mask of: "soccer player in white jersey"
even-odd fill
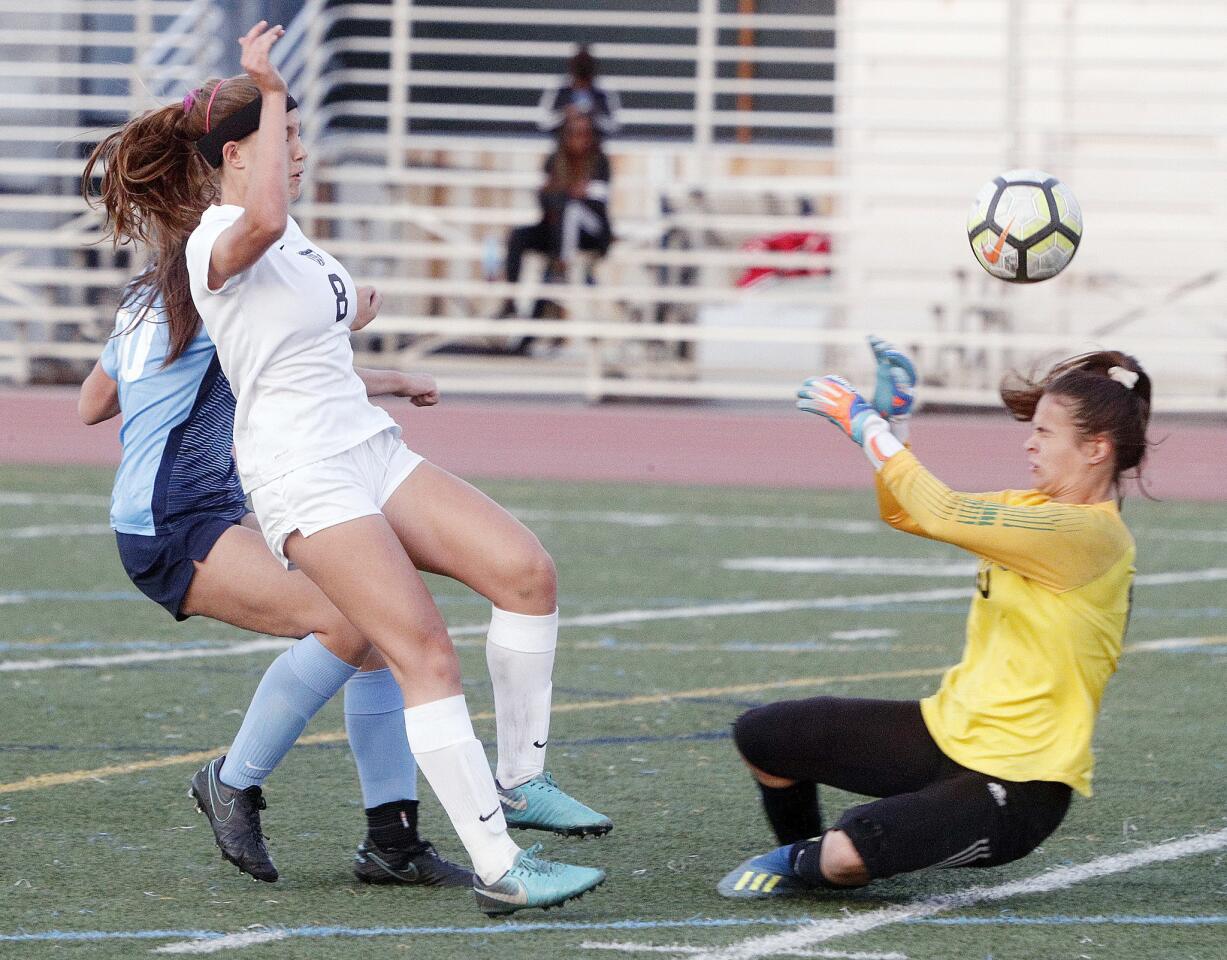
[[[441,858],[418,834],[416,767],[405,736],[401,691],[380,657],[309,579],[273,559],[246,504],[231,450],[235,401],[208,334],[202,329],[174,356],[163,313],[155,301],[149,308],[132,308],[149,297],[138,282],[128,288],[101,357],[82,386],[78,407],[84,422],[94,424],[122,414],[121,459],[112,492],[111,521],[123,565],[136,587],[180,621],[197,614],[262,633],[301,639],[276,659],[263,676],[231,749],[197,774],[191,788],[225,858],[256,879],[272,882],[279,878],[261,834],[260,811],[265,808],[262,785],[322,705],[344,685],[346,725],[362,788],[368,830],[355,859],[354,874],[364,882],[455,886],[471,884],[471,872]],[[438,391],[430,375],[359,369],[369,393],[407,396],[419,407],[437,403]],[[363,287],[355,329],[372,319],[379,300]]]
[[[270,549],[284,564],[295,563],[386,660],[403,693],[408,743],[470,856],[478,907],[490,914],[557,905],[603,883],[604,871],[541,860],[510,840],[507,825],[576,834],[609,832],[611,822],[561,791],[544,769],[557,632],[556,575],[552,560],[529,530],[478,491],[407,450],[391,417],[368,401],[363,383],[354,372],[348,334],[359,308],[355,285],[344,267],[303,234],[288,213],[289,201],[299,196],[306,157],[296,106],[268,54],[284,31],[261,22],[240,39],[245,76],[205,83],[178,105],[136,117],[99,147],[108,162],[101,192],[115,237],[150,241],[159,249],[153,282],[164,301],[172,341],[204,323],[237,399],[234,436],[238,467]],[[486,650],[495,699],[498,756],[497,785],[474,733],[461,689],[458,657],[419,569],[454,577],[489,599],[494,606]]]

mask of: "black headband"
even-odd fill
[[[257,130],[259,126],[262,103],[262,98],[258,96],[224,119],[196,141],[197,149],[214,170],[222,165],[222,149],[227,142],[241,140]],[[298,107],[295,99],[286,93],[286,108],[287,112]]]

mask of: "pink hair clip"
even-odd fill
[[[199,92],[199,88],[190,90],[183,98],[182,105],[184,113],[190,113],[194,106],[197,96]]]

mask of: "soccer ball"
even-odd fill
[[[1019,169],[1005,172],[984,185],[979,191],[968,215],[967,230],[973,253],[983,268],[993,276],[1010,282],[1027,283],[1051,278],[1066,267],[1076,252],[1083,231],[1082,214],[1078,203],[1068,186],[1043,171]]]

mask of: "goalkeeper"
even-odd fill
[[[781,896],[816,888],[857,887],[895,874],[933,867],[988,867],[1019,859],[1034,849],[1062,822],[1074,790],[1091,795],[1093,729],[1104,687],[1116,667],[1128,618],[1136,548],[1119,514],[1122,474],[1140,469],[1146,451],[1151,382],[1133,357],[1109,350],[1064,360],[1036,382],[1015,376],[1002,383],[1001,397],[1014,418],[1033,424],[1025,448],[1033,489],[959,494],[934,477],[904,445],[916,374],[909,359],[886,342],[870,338],[878,365],[877,388],[870,405],[843,378],[828,376],[805,381],[797,406],[836,425],[863,449],[874,468],[880,517],[898,530],[962,547],[980,559],[961,661],[945,673],[938,692],[918,702],[824,697],[776,703],[750,710],[735,722],[735,743],[759,785],[767,817],[782,847],[743,862],[717,885],[724,896],[751,898]],[[818,783],[880,799],[849,808],[827,829],[816,792]]]

